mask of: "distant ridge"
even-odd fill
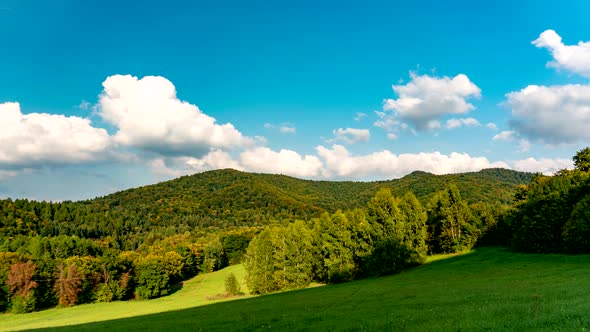
[[[415,171],[399,179],[369,182],[304,180],[284,175],[250,173],[229,169],[215,170],[182,177],[168,181],[119,192],[83,202],[92,205],[148,211],[154,209],[160,210],[165,207],[173,213],[221,217],[239,216],[245,218],[246,211],[265,210],[262,214],[280,217],[294,217],[305,218],[317,215],[324,211],[333,212],[339,209],[348,209],[364,206],[380,187],[389,187],[396,196],[411,190],[424,204],[438,191],[453,183],[457,185],[463,196],[470,203],[481,201],[489,203],[511,203],[515,186],[528,183],[534,174],[498,168],[493,168],[475,172],[441,175],[436,175],[421,171]]]
[[[293,221],[298,219],[307,220],[327,212],[332,213],[339,209],[343,210],[366,207],[367,203],[381,187],[390,188],[394,196],[400,196],[411,190],[423,204],[427,204],[433,195],[453,182],[459,189],[464,199],[469,203],[482,202],[493,204],[508,204],[512,201],[516,186],[530,182],[533,174],[503,169],[487,169],[477,172],[443,175],[438,175],[417,171],[395,180],[367,182],[303,180],[283,175],[247,173],[230,169],[224,169],[200,173],[146,186],[126,190],[89,200],[74,202],[48,203],[25,200],[0,200],[6,215],[5,236],[30,231],[53,236],[65,234],[88,238],[117,237],[126,234],[146,233],[158,228],[160,234],[179,234],[205,228],[221,229],[237,226],[261,226],[274,222]],[[20,227],[16,220],[22,220]],[[0,225],[4,217],[0,216]]]

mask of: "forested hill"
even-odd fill
[[[529,183],[533,174],[501,169],[488,169],[478,172],[437,176],[429,173],[417,171],[397,180],[370,182],[344,182],[303,180],[281,175],[245,173],[229,169],[224,169],[191,175],[152,185],[127,190],[86,201],[55,203],[34,202],[23,200],[12,201],[8,200],[0,201],[0,230],[3,235],[34,234],[53,236],[61,234],[75,235],[88,238],[99,238],[108,235],[148,232],[157,229],[167,234],[180,233],[198,227],[260,226],[275,220],[307,219],[320,215],[323,211],[331,212],[364,206],[380,187],[390,187],[394,195],[400,195],[410,190],[425,204],[434,193],[453,183],[457,185],[464,199],[471,203],[481,201],[489,203],[510,203],[516,185]]]
[[[210,171],[182,177],[169,181],[120,192],[85,202],[90,204],[129,207],[138,205],[166,210],[171,208],[180,213],[206,211],[211,215],[221,217],[241,210],[262,209],[273,211],[273,215],[287,212],[302,216],[314,215],[319,211],[334,212],[339,209],[347,209],[364,206],[380,187],[390,187],[394,195],[402,195],[408,191],[412,191],[422,203],[426,203],[434,193],[453,183],[459,188],[464,199],[470,203],[482,201],[489,203],[511,203],[513,195],[513,190],[517,185],[529,183],[533,174],[495,168],[469,173],[442,175],[438,176],[427,172],[416,171],[400,179],[373,182],[323,181],[304,180],[282,175],[247,173],[229,169]]]

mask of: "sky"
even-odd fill
[[[62,1],[0,0],[0,197],[59,201],[84,199],[213,169],[231,168],[252,172],[283,174],[306,179],[366,181],[399,178],[417,169],[439,174],[475,171],[493,166],[548,174],[572,166],[571,157],[590,142],[590,3],[586,1],[333,1]]]

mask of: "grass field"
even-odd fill
[[[590,331],[590,256],[540,255],[512,253],[499,248],[483,248],[464,255],[435,260],[427,264],[390,277],[367,279],[348,283],[203,305],[208,302],[202,296],[206,291],[197,286],[210,288],[209,293],[222,292],[223,276],[228,270],[192,280],[181,290],[166,298],[150,301],[80,306],[69,309],[59,309],[24,315],[0,315],[0,328],[5,329],[19,329],[74,324],[78,325],[45,329],[60,331],[216,331],[299,330],[340,331],[427,330],[431,331],[468,330],[507,330]],[[236,272],[243,273],[242,267],[231,267]]]
[[[161,312],[196,307],[224,300],[208,300],[207,297],[214,296],[225,292],[224,287],[225,278],[230,272],[234,273],[239,281],[244,281],[245,270],[242,265],[235,265],[216,272],[203,274],[184,282],[182,288],[169,296],[147,301],[132,301],[81,305],[68,308],[51,309],[27,314],[8,314],[0,315],[0,331],[23,330],[35,328],[79,324],[97,321],[117,319],[134,316],[146,315]],[[247,293],[247,286],[242,282],[241,289]]]

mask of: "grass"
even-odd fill
[[[242,265],[234,265],[217,272],[202,274],[183,283],[181,289],[166,297],[145,301],[131,301],[80,305],[68,308],[56,308],[28,314],[6,314],[0,315],[0,331],[27,330],[27,329],[79,324],[91,322],[119,319],[128,317],[145,315],[200,306],[217,302],[236,299],[219,296],[225,292],[225,277],[232,272],[241,283],[241,290],[247,292],[247,287],[244,282],[245,271]]]
[[[586,331],[590,329],[590,256],[542,255],[512,253],[500,248],[483,248],[466,254],[445,259],[438,258],[425,265],[388,277],[367,279],[354,282],[242,299],[177,310],[183,290],[168,297],[171,301],[163,299],[143,302],[80,306],[70,309],[53,310],[18,316],[0,316],[0,327],[17,329],[59,325],[68,320],[63,315],[70,315],[79,325],[43,329],[50,331],[163,331],[237,331],[286,330],[304,331],[308,330],[331,331],[459,331],[533,330],[546,331]],[[144,307],[171,311],[149,314],[145,312],[127,314],[139,316],[95,322],[89,321],[102,319],[121,310],[138,310]],[[193,305],[207,303],[200,298],[195,298]],[[74,317],[83,313],[85,317]]]

